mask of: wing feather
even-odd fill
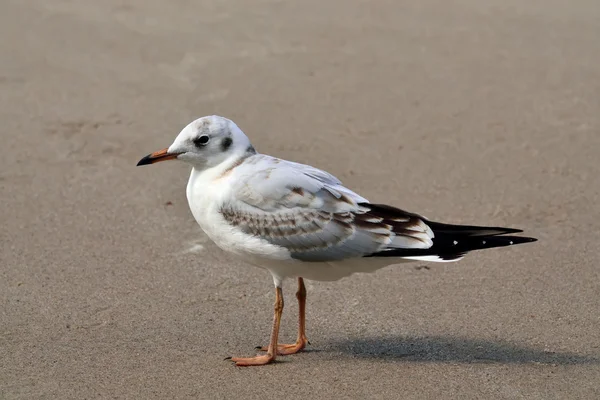
[[[232,189],[233,199],[222,206],[221,214],[229,223],[247,233],[289,250],[292,257],[306,261],[330,261],[353,257],[360,257],[391,248],[426,248],[431,246],[433,232],[419,216],[412,214],[395,214],[391,217],[384,213],[371,211],[367,200],[343,186],[339,180],[330,174],[306,165],[284,161],[263,155],[255,155],[248,165],[242,164],[236,168]]]

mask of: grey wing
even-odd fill
[[[305,261],[332,261],[364,256],[388,249],[401,248],[429,248],[432,244],[433,234],[423,220],[413,215],[402,216],[392,221],[370,213],[368,201],[340,184],[337,179],[315,168],[289,163],[274,168],[266,158],[263,168],[257,168],[255,163],[250,174],[244,175],[242,170],[233,191],[235,199],[222,206],[221,213],[228,222],[246,233],[287,249],[293,258]]]
[[[388,250],[402,248],[431,248],[433,235],[430,228],[419,218],[410,217],[392,222],[369,214],[368,204],[364,203],[359,211],[340,214],[330,214],[331,219],[323,229],[315,233],[315,238],[310,238],[307,246],[291,253],[292,257],[299,260],[320,262],[327,261],[336,261],[349,258],[362,257]],[[323,233],[332,231],[331,225],[339,226],[339,230],[343,231],[344,235],[335,236],[337,240],[325,247],[315,248],[314,243]],[[305,236],[300,239],[307,239]]]
[[[357,226],[355,222],[355,214],[350,212],[336,213],[314,210],[304,210],[298,209],[273,213],[267,213],[255,210],[243,210],[230,207],[221,211],[226,220],[246,233],[260,238],[272,244],[286,248],[293,258],[305,261],[329,261],[362,256],[379,251],[391,241],[392,232],[385,228],[373,226],[365,229]]]

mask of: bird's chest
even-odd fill
[[[271,244],[265,240],[245,233],[236,226],[229,223],[222,215],[221,208],[231,197],[227,185],[220,185],[213,182],[205,182],[200,179],[194,179],[193,174],[189,181],[186,193],[190,209],[196,221],[211,240],[219,247],[224,250],[241,256],[248,257],[270,258],[279,260],[289,258],[289,252],[285,249]]]
[[[205,233],[220,247],[229,246],[231,251],[232,244],[228,239],[231,235],[232,227],[225,221],[220,212],[220,208],[222,201],[219,194],[221,188],[202,184],[204,183],[192,177],[189,182],[186,193],[190,209],[195,219]]]

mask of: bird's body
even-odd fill
[[[245,194],[249,195],[270,212],[279,208],[276,204],[270,204],[257,194],[247,193],[252,180],[265,181],[271,179],[272,169],[275,165],[286,165],[288,173],[301,174],[304,166],[261,154],[253,154],[243,159],[241,163],[237,160],[201,172],[193,168],[189,179],[186,192],[191,212],[202,229],[215,244],[222,249],[242,257],[249,264],[268,269],[272,274],[276,283],[290,277],[303,277],[310,280],[323,281],[334,281],[358,272],[371,272],[391,264],[405,261],[385,259],[366,262],[358,257],[304,261],[293,258],[289,248],[269,241],[266,237],[271,238],[265,228],[256,224],[256,231],[263,230],[263,236],[252,234],[244,231],[240,224],[232,221],[242,207],[250,207],[240,199],[237,190],[246,187]],[[278,220],[276,216],[270,221],[273,225],[287,217],[287,221],[302,218],[302,213],[292,209],[278,210],[282,215]],[[301,196],[292,190],[300,186],[294,186],[284,189],[282,184],[281,191],[282,196]],[[348,189],[335,185],[337,189],[349,194],[358,202],[367,202],[364,198],[352,193]],[[352,204],[344,203],[344,207],[340,212],[348,213],[360,208],[356,203]],[[380,248],[381,244],[374,244],[373,249]],[[304,192],[304,197],[308,196],[308,192]],[[311,181],[315,178],[306,177]]]
[[[307,342],[304,332],[304,306],[305,292],[303,278],[321,281],[334,281],[358,272],[372,272],[385,266],[414,260],[433,261],[457,261],[470,251],[536,241],[532,238],[506,235],[522,231],[509,228],[454,225],[432,222],[422,216],[386,205],[374,204],[346,187],[334,176],[317,168],[257,153],[247,137],[232,121],[216,116],[199,118],[184,128],[171,147],[145,157],[138,165],[177,158],[190,163],[192,168],[186,192],[191,212],[202,229],[221,249],[238,255],[250,264],[268,269],[273,276],[277,299],[273,332],[267,355],[253,358],[234,359],[238,365],[261,365],[273,361],[277,352],[277,335],[283,302],[281,288],[284,278],[297,277],[299,281],[300,327],[297,344],[279,347],[279,353],[290,354],[301,350]]]

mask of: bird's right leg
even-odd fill
[[[280,355],[288,355],[295,354],[303,350],[309,342],[306,336],[305,329],[305,320],[306,298],[306,290],[303,278],[299,277],[298,280],[298,288],[296,295],[299,307],[299,320],[297,341],[292,344],[280,344],[277,348],[277,353]],[[258,347],[262,351],[268,351],[268,347]]]

